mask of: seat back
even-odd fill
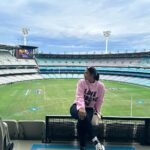
[[[15,140],[18,139],[19,134],[18,125],[17,121],[15,120],[4,120],[4,122],[6,122],[8,126],[9,135],[11,140]]]
[[[44,135],[45,122],[43,121],[20,121],[18,122],[19,132],[19,139],[28,140],[42,140],[42,139]]]

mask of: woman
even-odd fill
[[[96,150],[104,150],[104,146],[100,144],[99,140],[98,139],[94,134],[92,127],[92,123],[91,123],[93,115],[95,112],[98,113],[100,112],[101,107],[104,100],[103,97],[104,99],[105,88],[103,83],[98,81],[99,79],[99,75],[94,67],[90,67],[85,71],[84,78],[86,79],[83,79],[79,80],[78,85],[77,83],[76,96],[75,103],[71,106],[70,111],[72,117],[78,120],[77,125],[77,129],[79,138],[80,146],[80,150],[85,150],[85,136],[87,132],[89,136],[96,148]]]

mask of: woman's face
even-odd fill
[[[86,70],[84,74],[84,76],[85,80],[91,81],[90,82],[94,80],[93,76],[92,76],[88,70]]]

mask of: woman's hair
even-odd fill
[[[98,81],[99,79],[99,74],[94,67],[88,67],[87,69],[91,75],[92,75],[94,79]]]

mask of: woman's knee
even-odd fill
[[[70,112],[71,116],[75,119],[78,119],[78,111],[76,105],[77,104],[73,104],[70,108]]]

